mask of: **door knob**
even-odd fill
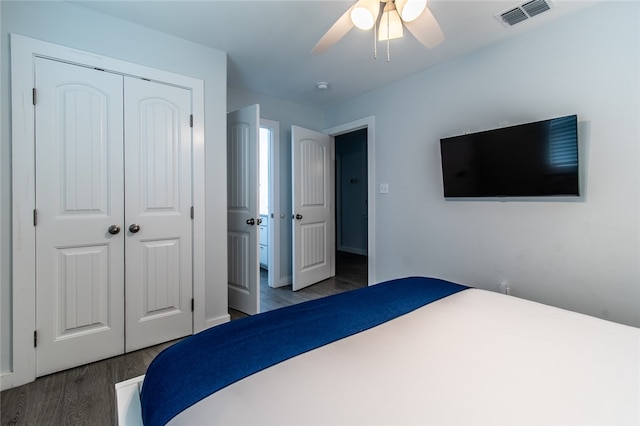
[[[250,225],[254,225],[255,223],[255,219],[253,218],[249,218],[251,219],[246,220],[246,224]]]
[[[131,224],[129,227],[129,231],[133,233],[136,233],[140,231],[140,226],[137,224]]]
[[[108,232],[113,235],[115,235],[119,233],[120,231],[120,227],[116,225],[112,225],[108,228]]]
[[[257,219],[257,224],[260,225],[261,225],[261,224],[263,220],[260,218]]]
[[[300,214],[296,214],[295,217],[297,220],[300,220],[304,217]]]

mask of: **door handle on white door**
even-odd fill
[[[254,218],[249,218],[251,219],[246,220],[246,224],[251,225],[251,226],[255,225],[255,221],[256,222]]]
[[[115,235],[119,233],[120,231],[120,227],[116,225],[111,225],[108,229],[109,234]]]
[[[295,219],[300,220],[304,217],[300,214],[296,214],[295,217]]]
[[[131,224],[129,227],[129,231],[133,233],[136,233],[140,231],[140,226],[137,224]]]

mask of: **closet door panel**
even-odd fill
[[[192,222],[191,217],[192,195],[191,172],[192,141],[190,124],[191,106],[191,92],[186,89],[150,81],[126,77],[125,82],[125,179],[126,183],[125,216],[127,224],[126,253],[126,350],[130,351],[187,335],[192,333]]]
[[[124,224],[123,185],[123,76],[46,59],[37,58],[35,62],[37,99],[36,106],[36,209],[37,213],[36,242],[36,323],[37,332],[36,372],[38,376],[123,353],[124,347],[124,232],[109,233],[111,226],[122,228]]]

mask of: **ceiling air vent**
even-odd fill
[[[547,1],[543,0],[533,0],[526,3],[521,6],[528,16],[531,17],[535,16],[543,12],[550,10],[550,6]]]
[[[531,0],[497,15],[496,18],[506,26],[511,26],[535,16],[543,12],[550,10],[552,5],[549,0]]]
[[[501,14],[501,18],[504,22],[510,26],[525,20],[529,18],[528,17],[523,10],[518,7]]]

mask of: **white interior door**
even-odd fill
[[[192,318],[192,220],[191,216],[192,198],[192,142],[190,122],[191,108],[191,92],[186,89],[136,78],[125,77],[125,170],[126,192],[125,196],[126,274],[126,350],[131,351],[191,334],[193,329]]]
[[[292,162],[293,218],[292,236],[293,244],[293,290],[298,290],[335,275],[334,255],[335,251],[334,216],[334,184],[333,147],[330,136],[296,126],[292,126]]]
[[[259,105],[253,105],[227,114],[227,190],[228,222],[228,281],[229,307],[251,315],[259,312],[260,307],[259,252],[259,164],[258,160],[259,142]]]
[[[122,76],[45,59],[35,59],[37,99],[36,108],[36,207],[37,215],[36,238],[36,324],[37,330],[36,375],[39,376],[122,353],[124,348],[124,232],[110,226],[122,227],[124,221],[123,192],[123,125]]]

